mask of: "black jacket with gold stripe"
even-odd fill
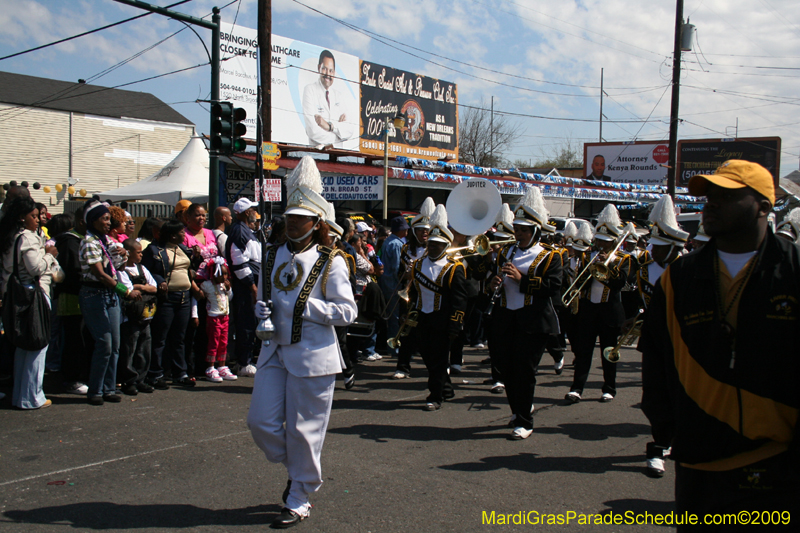
[[[672,435],[672,458],[694,468],[719,471],[742,467],[798,446],[795,433],[800,403],[800,393],[797,386],[800,362],[797,352],[800,341],[800,248],[768,232],[756,264],[741,294],[736,317],[735,355],[722,327],[717,297],[719,283],[715,274],[715,241],[671,264],[660,277],[649,306],[639,347],[643,354],[643,410],[653,426],[654,433]]]
[[[519,291],[525,295],[524,306],[517,310],[523,317],[524,322],[528,325],[530,333],[543,334],[558,334],[560,329],[552,298],[556,297],[560,298],[563,275],[562,253],[549,245],[540,243],[542,247],[542,257],[536,257],[526,272],[521,272],[522,276],[519,285]],[[503,267],[516,244],[510,244],[503,248],[498,257],[498,271]],[[506,307],[505,285],[500,292],[500,306]]]

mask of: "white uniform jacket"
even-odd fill
[[[259,278],[259,298],[262,294],[262,284],[269,271],[271,289],[269,297],[273,304],[271,319],[276,329],[275,338],[267,345],[263,345],[259,359],[259,368],[273,357],[279,357],[287,371],[297,377],[314,377],[341,373],[344,363],[333,326],[347,326],[356,319],[357,309],[349,279],[349,272],[345,260],[341,255],[337,255],[330,261],[330,249],[316,245],[304,252],[295,255],[294,276],[301,279],[291,290],[285,290],[293,284],[289,281],[291,254],[287,244],[278,247],[274,253],[274,261],[269,261],[274,252],[267,250],[267,264],[261,266],[263,275]],[[298,305],[298,300],[312,273],[316,279],[307,294],[306,303]],[[323,277],[328,269],[327,282],[323,288]],[[318,263],[321,256],[324,260]]]

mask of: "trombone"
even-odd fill
[[[453,256],[458,253],[462,258],[475,255],[484,256],[491,252],[493,245],[503,245],[516,242],[516,239],[511,239],[499,241],[490,241],[487,236],[482,234],[476,237],[473,244],[454,248],[449,248],[446,250],[446,254]]]
[[[603,357],[611,363],[617,363],[620,359],[620,350],[623,345],[628,346],[632,345],[641,333],[641,328],[643,324],[643,319],[640,318],[644,311],[643,309],[639,309],[638,313],[630,326],[619,338],[617,344],[613,347],[606,347],[603,351]]]
[[[608,257],[602,262],[598,262],[599,253],[593,257],[565,292],[561,299],[565,307],[570,308],[574,300],[579,297],[585,286],[592,278],[596,279],[601,282],[606,282],[612,277],[611,264],[615,257],[616,253],[624,242],[626,237],[635,230],[630,223],[618,238],[614,247],[607,255]]]

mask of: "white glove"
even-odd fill
[[[255,303],[255,315],[259,320],[263,320],[271,316],[271,310],[269,306],[272,302],[266,303],[260,300]]]

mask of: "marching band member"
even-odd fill
[[[485,304],[478,304],[483,308],[486,332],[488,341],[488,349],[491,368],[491,377],[489,381],[491,393],[500,394],[505,393],[505,387],[499,365],[500,358],[499,351],[501,342],[494,337],[492,324],[493,320],[490,310],[493,304],[490,300],[493,290],[489,290],[489,283],[485,283],[483,294],[487,300]],[[491,237],[495,240],[503,241],[515,238],[513,221],[515,217],[508,204],[504,203],[498,213],[496,219],[496,230]],[[484,279],[489,281],[499,273],[497,266],[500,252],[505,245],[492,245],[492,253],[485,256],[482,266],[478,268],[486,273]]]
[[[561,299],[561,290],[557,291],[559,292],[550,297],[557,315],[559,330],[555,334],[551,335],[546,346],[546,350],[553,359],[554,363],[553,367],[556,374],[559,375],[563,372],[564,362],[564,354],[567,350],[565,328],[565,323],[561,322],[561,317],[566,310]],[[555,243],[556,229],[554,225],[548,223],[542,226],[542,237],[549,237],[549,241],[553,250],[560,254],[562,266],[566,264],[569,258],[569,254],[565,246]],[[562,268],[562,287],[563,289],[566,273],[566,269]],[[538,374],[538,365],[536,371]]]
[[[599,335],[601,349],[615,346],[625,318],[620,293],[627,282],[630,270],[630,255],[617,251],[608,264],[609,278],[602,282],[593,277],[588,284],[588,289],[581,295],[575,326],[576,339],[571,348],[576,356],[573,383],[565,398],[573,403],[579,402],[589,375],[596,341]],[[612,204],[608,204],[599,214],[595,234],[595,245],[598,250],[590,255],[590,260],[596,258],[596,264],[604,263],[622,233],[621,220],[616,209]],[[612,401],[616,393],[616,365],[601,357],[604,380],[601,402]]]
[[[451,344],[449,358],[451,375],[457,375],[461,373],[463,362],[463,349],[467,341],[467,329],[474,324],[473,313],[477,312],[475,308],[479,293],[479,270],[482,258],[477,255],[462,257],[460,252],[455,252],[454,260],[462,262],[465,270],[466,309],[464,319],[464,326],[456,338]],[[472,237],[459,233],[455,228],[449,227],[454,236],[452,247],[472,246],[474,243]]]
[[[419,312],[417,330],[418,338],[426,340],[418,345],[429,375],[428,382],[429,394],[426,401],[425,411],[439,410],[443,401],[452,398],[454,394],[448,371],[449,363],[449,346],[462,329],[466,309],[465,266],[447,254],[446,249],[452,243],[453,235],[448,227],[445,205],[438,205],[430,219],[431,230],[427,242],[427,254],[412,265],[412,285],[410,291],[410,301],[414,310]]]
[[[436,207],[434,201],[431,197],[427,197],[420,208],[420,214],[411,220],[407,243],[403,245],[401,252],[401,269],[405,273],[403,287],[411,280],[411,268],[414,262],[424,256],[430,227],[430,219]],[[412,355],[418,351],[417,333],[416,329],[412,329],[400,345],[398,351],[398,360],[395,372],[391,379],[402,379],[410,377],[410,367]],[[408,314],[408,306],[404,301],[398,304],[403,307],[401,317]]]
[[[357,312],[345,260],[338,251],[330,248],[329,226],[325,221],[327,203],[321,195],[323,189],[319,173],[312,158],[306,155],[287,179],[288,203],[285,211],[287,243],[267,248],[259,282],[259,300],[256,304],[256,317],[262,320],[271,316],[276,329],[274,338],[262,344],[247,423],[255,442],[264,452],[269,461],[283,463],[288,471],[289,481],[284,496],[285,507],[271,525],[276,528],[292,527],[307,517],[310,510],[309,495],[319,489],[322,483],[320,458],[331,409],[336,375],[342,371],[343,361],[334,326],[346,326],[355,320]]]
[[[561,254],[538,243],[542,229],[548,223],[548,211],[538,186],[529,186],[515,211],[513,223],[517,243],[505,246],[498,257],[499,275],[492,279],[490,289],[495,290],[500,287],[500,304],[494,308],[492,343],[497,344],[500,370],[505,380],[506,392],[512,414],[509,424],[514,427],[510,439],[515,440],[525,439],[531,435],[533,426],[532,405],[536,382],[535,371],[550,336],[558,332],[558,322],[551,298],[559,293],[562,281]]]
[[[590,224],[585,221],[579,221],[576,226],[577,230],[573,239],[571,247],[572,253],[565,265],[565,270],[568,274],[565,278],[566,285],[562,286],[563,292],[570,287],[577,277],[583,270],[587,263],[593,240],[593,230]],[[577,339],[576,326],[577,321],[576,316],[579,310],[580,297],[574,299],[569,308],[569,313],[564,313],[565,320],[561,321],[564,328],[571,347],[574,347]],[[562,315],[558,315],[560,320]]]
[[[653,223],[649,243],[653,250],[646,254],[637,275],[637,285],[641,300],[642,308],[645,312],[641,317],[646,317],[646,311],[661,275],[670,263],[676,260],[686,244],[689,234],[679,228],[672,200],[669,195],[663,195],[654,206],[648,219]],[[649,477],[662,477],[665,472],[663,457],[668,454],[671,435],[658,433],[654,427],[653,435],[654,441],[647,444],[646,452],[647,456],[646,472]]]

